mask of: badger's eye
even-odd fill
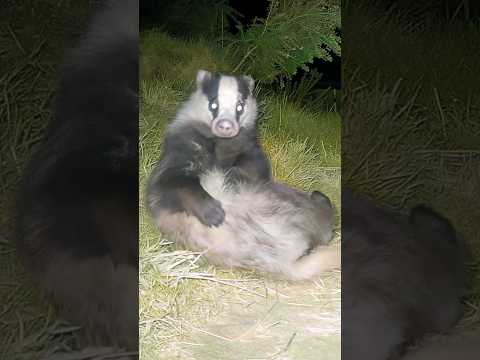
[[[218,108],[218,104],[216,100],[214,100],[210,102],[209,105],[210,110],[216,110]]]
[[[236,107],[237,114],[238,113],[239,113],[243,112],[244,108],[244,105],[242,103],[238,103]]]

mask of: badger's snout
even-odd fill
[[[218,119],[215,119],[213,123],[212,124],[212,131],[215,136],[223,138],[231,138],[236,136],[239,132],[239,126],[237,121],[228,119],[226,118],[222,118]]]

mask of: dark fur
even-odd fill
[[[438,333],[446,331],[454,325],[462,313],[461,299],[465,292],[465,273],[464,264],[465,248],[449,221],[425,206],[415,207],[407,219],[377,207],[370,201],[356,196],[346,188],[342,192],[342,359],[352,360],[356,359],[387,360],[400,358],[409,346],[428,333]]]
[[[55,265],[55,261],[64,256],[73,261],[87,261],[91,259],[110,259],[114,266],[126,265],[138,270],[138,34],[135,30],[138,26],[138,1],[128,0],[110,10],[100,12],[91,22],[87,36],[70,54],[60,70],[60,80],[57,93],[55,118],[47,130],[44,138],[26,168],[20,193],[17,229],[18,248],[27,268],[42,288],[48,288],[47,292],[62,292],[53,281],[45,278]],[[136,339],[116,339],[121,345],[138,343]],[[139,330],[130,329],[134,335]],[[59,303],[61,307],[71,305]],[[134,294],[121,294],[127,297]],[[138,310],[131,308],[132,313]]]
[[[228,171],[230,182],[243,181],[258,183],[270,181],[271,177],[270,165],[258,141],[256,128],[249,129],[241,128],[239,133],[235,138],[225,139],[215,137],[208,126],[201,123],[197,124],[192,122],[168,134],[165,139],[162,155],[159,162],[151,174],[147,191],[149,199],[156,199],[149,203],[150,210],[155,214],[161,211],[182,212],[195,216],[206,226],[219,226],[224,222],[225,214],[221,204],[204,190],[200,184],[200,175],[215,167]],[[192,140],[203,147],[201,153],[193,147]]]

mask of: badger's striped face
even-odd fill
[[[242,127],[247,128],[255,125],[256,117],[256,102],[252,95],[254,84],[253,79],[247,76],[229,76],[221,74],[211,73],[203,70],[199,70],[197,76],[197,88],[192,96],[183,107],[178,120],[182,121],[183,117],[208,124],[214,136],[224,138],[231,138],[236,136]]]

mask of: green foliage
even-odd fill
[[[231,73],[234,68],[225,57],[221,49],[215,46],[211,41],[202,38],[194,39],[173,38],[162,31],[152,29],[141,33],[140,44],[140,71],[142,79],[157,79],[169,82],[175,91],[182,91],[187,87],[192,85],[197,71],[201,68],[212,71]],[[332,89],[318,89],[317,87],[322,75],[314,70],[307,73],[298,81],[286,80],[283,84],[273,83],[262,87],[262,92],[267,95],[280,94],[299,107],[309,106],[315,111],[336,112],[340,110],[341,103],[340,92]]]
[[[239,25],[239,33],[235,35],[230,35],[221,40],[225,45],[226,54],[232,63],[236,64],[234,72],[247,73],[261,81],[271,82],[278,77],[288,78],[294,75],[300,68],[308,71],[308,65],[316,58],[332,61],[332,54],[340,55],[341,51],[340,47],[341,39],[337,32],[340,28],[340,6],[324,1],[292,0],[271,0],[267,18],[258,20],[245,28]]]
[[[142,51],[147,55],[141,57],[141,67],[142,77],[161,77],[165,80],[173,80],[179,89],[186,83],[190,82],[195,72],[202,67],[208,70],[230,73],[249,73],[258,81],[269,83],[274,91],[286,89],[292,101],[307,103],[313,101],[314,105],[328,111],[338,111],[340,103],[339,94],[330,90],[317,91],[316,87],[322,75],[311,71],[299,83],[290,81],[299,69],[309,70],[308,65],[316,58],[331,60],[333,54],[340,55],[340,37],[338,33],[340,26],[340,0],[271,0],[267,19],[255,19],[253,23],[247,26],[238,25],[239,30],[237,34],[228,33],[226,26],[229,20],[239,16],[224,0],[218,0],[216,6],[209,6],[203,1],[195,2],[187,0],[176,2],[155,3],[156,8],[155,12],[160,14],[156,20],[162,23],[161,28],[155,27],[141,33]],[[179,35],[182,39],[173,40],[172,35]]]
[[[300,107],[304,106],[308,106],[314,111],[341,112],[341,90],[338,90],[330,88],[320,88],[319,84],[323,75],[314,69],[309,71],[308,73],[304,73],[300,80],[288,79],[284,81],[272,84],[269,87],[274,93],[283,94],[284,97],[288,98],[288,101],[295,104]]]

